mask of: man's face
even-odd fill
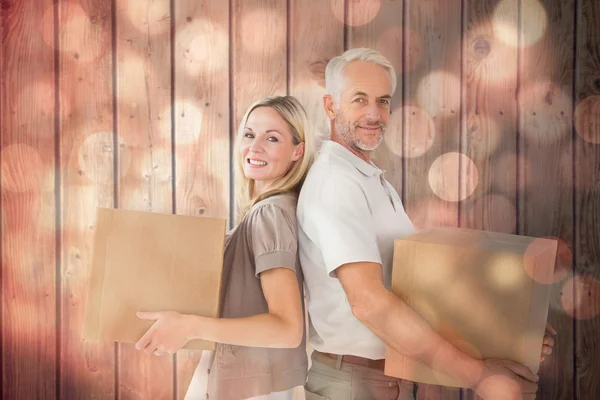
[[[391,80],[388,73],[383,67],[368,62],[358,61],[353,61],[346,66],[344,73],[343,91],[335,111],[334,129],[338,137],[351,147],[366,151],[371,151],[377,148],[381,142],[389,120],[392,89]]]

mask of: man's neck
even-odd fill
[[[342,139],[339,136],[332,132],[331,139],[333,141],[340,144],[341,145],[350,151],[358,157],[368,163],[371,164],[371,158],[370,160],[371,151],[364,151],[354,146],[351,146],[348,144]]]

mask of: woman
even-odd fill
[[[250,106],[241,122],[236,138],[236,196],[241,218],[239,225],[227,234],[224,255],[221,318],[211,318],[168,312],[139,312],[139,318],[157,320],[138,342],[136,348],[158,355],[175,352],[192,339],[202,339],[217,342],[216,354],[208,371],[208,393],[194,393],[189,389],[186,398],[205,398],[223,400],[254,398],[276,400],[293,398],[293,387],[305,385],[307,365],[304,334],[303,281],[297,254],[296,201],[297,195],[314,156],[312,138],[307,131],[307,120],[305,112],[298,100],[292,96],[266,98]],[[203,373],[197,368],[196,374]]]

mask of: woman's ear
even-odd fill
[[[305,144],[306,143],[302,142],[295,147],[292,159],[292,161],[296,161],[300,159],[304,155],[305,145]]]

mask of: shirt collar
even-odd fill
[[[340,144],[332,140],[324,140],[321,146],[320,152],[333,154],[342,158],[350,162],[355,168],[368,177],[381,175],[383,171],[371,163],[368,163],[354,154],[349,150]]]

